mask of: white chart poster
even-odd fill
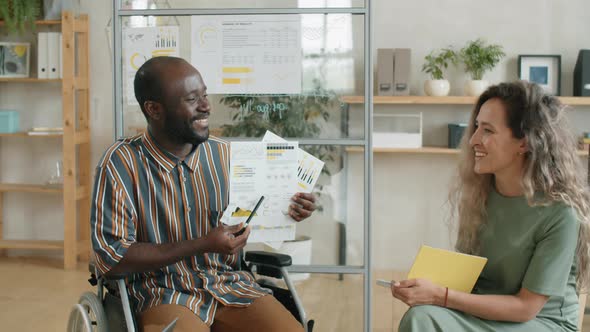
[[[153,57],[160,56],[179,56],[179,33],[178,26],[159,26],[155,27],[127,28],[123,30],[123,46],[124,68],[123,66],[126,94],[126,103],[129,105],[137,105],[134,90],[134,78],[137,71],[145,61]]]
[[[294,240],[295,236],[295,223],[288,214],[291,197],[297,192],[298,142],[231,142],[230,182],[230,202],[221,221],[230,226],[245,221],[261,196],[266,197],[251,221],[252,231],[248,242],[260,242]]]
[[[301,19],[299,15],[201,15],[191,17],[191,62],[201,73],[210,93],[215,94],[229,93],[238,94],[300,94],[302,82]]]

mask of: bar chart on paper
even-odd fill
[[[300,157],[298,161],[298,168],[297,172],[298,184],[298,190],[305,192],[311,192],[315,185],[320,175],[324,165],[324,162],[323,162],[312,155],[300,149],[299,153]]]
[[[297,190],[303,192],[310,193],[313,189],[320,175],[325,163],[311,154],[300,148],[297,148],[297,161],[298,165],[297,172]],[[286,140],[268,130],[263,137],[263,142],[286,142]]]

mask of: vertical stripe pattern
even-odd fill
[[[175,242],[202,237],[217,226],[228,203],[229,143],[214,137],[196,147],[183,161],[158,146],[149,133],[145,133],[118,141],[107,150],[97,167],[93,194],[91,218],[91,238],[97,265],[101,273],[106,273],[122,259],[130,245],[136,242],[161,243]],[[162,304],[179,304],[187,307],[198,315],[206,324],[212,325],[217,303],[230,306],[247,306],[256,298],[268,293],[259,287],[248,273],[238,270],[239,256],[205,253],[190,257],[156,271],[132,274],[126,278],[131,298],[137,312]]]

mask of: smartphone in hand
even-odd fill
[[[264,199],[264,196],[261,196],[254,208],[251,212],[244,224],[242,230],[241,228],[238,232],[234,233],[235,238],[236,237],[243,234],[246,228],[250,222],[252,218],[261,204]]]
[[[392,282],[392,281],[383,280],[381,279],[377,279],[376,281],[377,285],[388,288],[391,288]]]

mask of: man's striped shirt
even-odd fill
[[[183,161],[159,147],[148,132],[118,141],[106,151],[96,170],[91,217],[92,242],[99,271],[105,274],[122,259],[130,245],[136,242],[163,243],[175,242],[202,237],[219,224],[223,212],[228,204],[229,143],[213,137],[195,147]],[[230,306],[247,306],[256,298],[266,295],[266,291],[259,287],[247,272],[237,271],[240,256],[207,253],[196,255],[155,271],[130,275],[126,278],[130,295],[137,313],[159,304],[178,304],[186,306],[194,312],[208,325],[212,325],[218,302]]]

